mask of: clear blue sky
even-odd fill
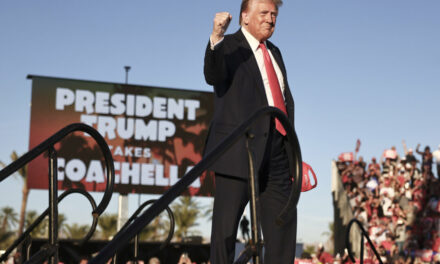
[[[340,152],[353,151],[357,137],[362,141],[360,154],[369,160],[373,156],[379,156],[385,148],[395,145],[402,155],[401,139],[405,139],[410,148],[418,143],[436,148],[440,142],[440,126],[438,121],[440,92],[440,0],[374,0],[364,1],[342,0],[286,0],[280,11],[276,32],[272,40],[282,51],[292,92],[296,103],[296,127],[305,160],[315,168],[319,182],[318,188],[301,196],[299,208],[298,239],[305,242],[321,241],[326,238],[322,236],[333,216],[330,183],[331,162]],[[136,84],[210,91],[210,87],[205,83],[202,71],[204,51],[210,33],[215,12],[228,11],[234,15],[228,33],[238,30],[239,0],[147,1],[41,1],[0,1],[0,137],[1,143],[0,160],[9,163],[9,156],[13,149],[22,154],[27,151],[29,134],[31,82],[25,78],[30,74],[123,83],[125,76],[123,65],[131,65],[129,83]],[[8,179],[0,184],[0,207],[10,205],[19,210],[21,181],[17,179]],[[47,204],[47,192],[31,190],[29,208],[41,211]],[[72,197],[61,210],[71,221],[77,221],[81,205],[75,204]],[[130,197],[130,211],[134,211],[137,197]],[[117,194],[108,210],[116,212]],[[201,223],[202,229],[206,231],[209,224]],[[87,215],[82,218],[91,223],[91,218]]]

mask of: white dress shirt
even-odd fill
[[[241,29],[253,52],[259,68],[262,78],[267,98],[268,104],[270,106],[274,106],[274,102],[268,78],[264,61],[263,53],[259,46],[260,42],[251,35],[246,29],[242,27]],[[283,97],[284,100],[284,89],[285,89],[283,76],[281,70],[278,65],[271,52],[269,49],[267,49],[269,54],[277,76]],[[266,42],[264,43],[267,48]]]

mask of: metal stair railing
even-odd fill
[[[107,144],[102,136],[93,128],[87,125],[80,123],[74,123],[63,128],[57,132],[40,144],[0,171],[0,183],[8,177],[44,152],[48,150],[49,164],[49,207],[39,218],[41,223],[45,216],[49,215],[49,243],[43,248],[38,251],[27,263],[38,263],[48,258],[50,264],[58,263],[58,202],[71,193],[76,192],[85,195],[80,191],[65,192],[58,198],[58,178],[57,157],[54,145],[60,141],[69,134],[76,131],[81,131],[90,135],[97,143],[101,150],[105,160],[106,169],[105,172],[107,180],[104,194],[98,206],[92,204],[93,208],[92,215],[94,219],[94,226],[85,237],[84,241],[90,238],[96,228],[97,218],[104,212],[110,201],[113,191],[115,174],[113,160],[111,153]],[[25,232],[22,236],[17,239],[23,241],[30,232]],[[6,251],[1,257],[2,260],[7,257]],[[15,247],[19,244],[14,243]]]
[[[249,144],[249,140],[253,138],[253,135],[247,134],[246,146],[248,154],[249,166],[249,179],[248,183],[249,187],[251,222],[251,238],[249,242],[244,249],[240,254],[234,264],[246,264],[252,258],[254,264],[259,264],[263,262],[262,258],[263,242],[261,238],[259,204],[259,194],[257,190],[259,190],[259,186],[258,181],[255,176],[255,170],[253,153],[250,151]]]
[[[27,247],[30,247],[31,233],[44,219],[49,213],[49,208],[47,208],[23,233],[20,237],[16,239],[13,243],[4,253],[0,258],[0,262],[5,261],[7,256],[24,241]],[[58,199],[57,203],[59,203],[66,197],[71,194],[80,194],[86,197],[90,203],[92,207],[93,211],[95,211],[97,206],[95,201],[93,197],[86,191],[82,189],[78,189],[74,188],[76,189],[71,189],[67,190],[60,195]],[[88,241],[92,236],[97,226],[99,216],[96,214],[92,214],[93,220],[92,224],[88,232],[84,237],[79,243],[81,245]],[[30,254],[29,248],[26,250],[26,254],[23,261],[27,261],[30,257],[29,252]]]
[[[175,224],[175,218],[173,213],[171,209],[170,209],[168,205],[165,210],[166,210],[168,215],[170,219],[170,229],[166,238],[159,248],[159,250],[161,250],[165,248],[170,242],[174,234]],[[152,199],[145,202],[140,206],[138,208],[132,215],[125,223],[121,228],[119,231],[120,232],[125,229],[135,220],[145,207],[157,201],[156,199]],[[133,253],[134,260],[134,264],[138,264],[138,260],[139,238],[139,233],[135,235],[134,242],[134,255]],[[116,264],[117,262],[117,253],[116,253],[113,258],[113,259],[112,263]]]
[[[294,169],[294,182],[287,203],[277,218],[277,224],[283,225],[287,219],[288,214],[291,210],[295,210],[300,196],[302,181],[302,161],[300,148],[297,136],[292,125],[285,114],[277,108],[271,107],[265,107],[258,110],[245,121],[231,132],[229,136],[220,143],[187,173],[174,185],[169,189],[152,205],[145,211],[125,229],[117,233],[111,242],[104,247],[89,263],[105,263],[116,253],[119,248],[127,243],[137,234],[161,212],[176,198],[217,159],[241,137],[247,133],[249,128],[257,119],[268,115],[271,119],[276,118],[282,123],[287,133],[287,140],[290,145],[293,156],[293,160],[296,166]]]
[[[348,254],[350,258],[353,263],[356,263],[356,261],[353,253],[351,248],[350,238],[349,234],[350,234],[351,227],[356,223],[360,229],[361,233],[362,233],[360,245],[360,264],[363,264],[364,246],[364,237],[366,237],[367,241],[374,253],[377,259],[380,264],[384,264],[383,263],[373,243],[364,228],[361,222],[355,218],[349,222],[349,223],[347,227],[346,238],[346,248],[348,252]]]

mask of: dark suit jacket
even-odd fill
[[[211,50],[209,42],[206,50],[204,64],[204,72],[207,83],[214,86],[214,114],[206,144],[205,153],[209,153],[219,143],[235,128],[250,117],[254,112],[268,104],[263,82],[254,54],[241,30],[234,34],[226,35],[223,41]],[[245,144],[244,135],[210,168],[217,173],[248,179],[248,157]],[[256,168],[260,168],[264,157],[266,143],[271,125],[269,116],[259,118],[248,131],[256,136],[251,142],[251,149],[254,153]],[[290,120],[294,125],[294,102],[288,84],[286,70],[279,49],[267,40],[267,45],[280,68],[284,77],[285,89],[284,93],[287,112]]]

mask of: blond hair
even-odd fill
[[[242,13],[248,9],[250,1],[255,1],[253,0],[242,0],[241,6],[240,9],[240,13],[239,22],[240,26],[242,22]],[[277,9],[283,4],[283,1],[281,0],[271,0],[275,5]]]

